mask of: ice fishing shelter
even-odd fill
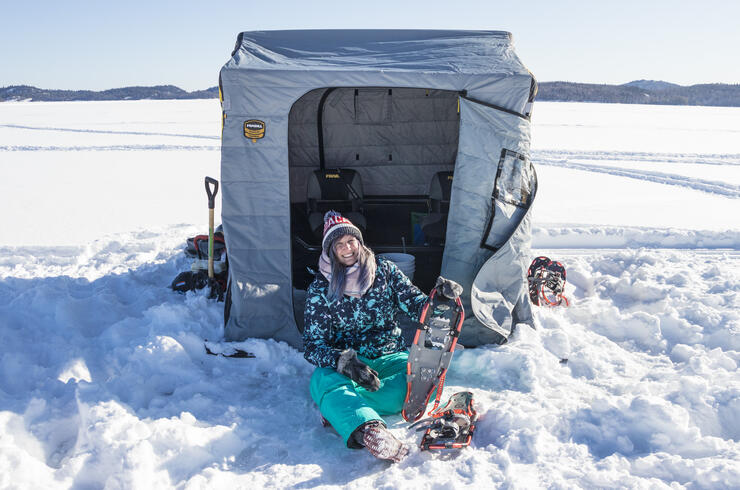
[[[537,86],[533,76],[515,54],[510,33],[496,31],[402,30],[304,30],[246,32],[239,34],[232,56],[219,73],[223,116],[222,155],[222,221],[229,257],[229,282],[225,312],[225,339],[273,338],[301,348],[303,298],[320,254],[321,216],[327,208],[340,209],[364,230],[365,242],[377,253],[402,252],[415,256],[415,283],[427,292],[439,274],[463,284],[466,318],[460,341],[468,346],[503,342],[517,323],[531,323],[532,315],[527,293],[526,268],[529,262],[529,210],[536,194],[536,176],[530,161],[530,116]]]

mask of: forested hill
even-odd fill
[[[599,102],[610,103],[718,106],[740,107],[740,84],[706,84],[683,86],[661,81],[640,80],[621,85],[591,84],[567,82],[540,82],[537,101]],[[69,101],[167,99],[201,99],[218,97],[218,87],[213,87],[203,90],[188,92],[172,85],[145,87],[126,87],[100,91],[78,90],[52,90],[20,85],[0,88],[0,101]]]
[[[83,101],[106,100],[131,100],[154,99],[202,99],[218,97],[218,87],[212,87],[204,90],[189,92],[172,85],[145,87],[138,86],[118,88],[101,91],[77,90],[51,90],[22,85],[4,87],[0,88],[0,101]]]
[[[540,82],[536,101],[598,102],[609,103],[677,105],[718,106],[740,107],[740,84],[703,84],[688,86],[682,86],[660,81],[640,80],[621,85],[610,85],[564,82]]]

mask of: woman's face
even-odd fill
[[[358,239],[351,235],[344,235],[335,241],[333,245],[334,252],[337,259],[340,263],[346,267],[354,265],[359,258],[360,244]]]

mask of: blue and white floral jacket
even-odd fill
[[[341,351],[352,347],[359,355],[372,359],[405,350],[405,345],[397,318],[397,314],[408,314],[414,321],[418,319],[427,298],[398,268],[393,262],[376,256],[377,267],[375,280],[369,290],[361,297],[343,296],[332,303],[327,299],[329,283],[323,275],[317,274],[307,291],[304,315],[304,337],[305,358],[315,366],[335,368]]]

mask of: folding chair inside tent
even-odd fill
[[[334,210],[340,212],[364,233],[367,227],[366,217],[362,214],[363,206],[364,192],[360,175],[353,169],[332,169],[316,170],[309,175],[307,195],[308,216],[309,224],[315,236],[320,239],[323,232],[323,218],[325,213],[330,210]]]

